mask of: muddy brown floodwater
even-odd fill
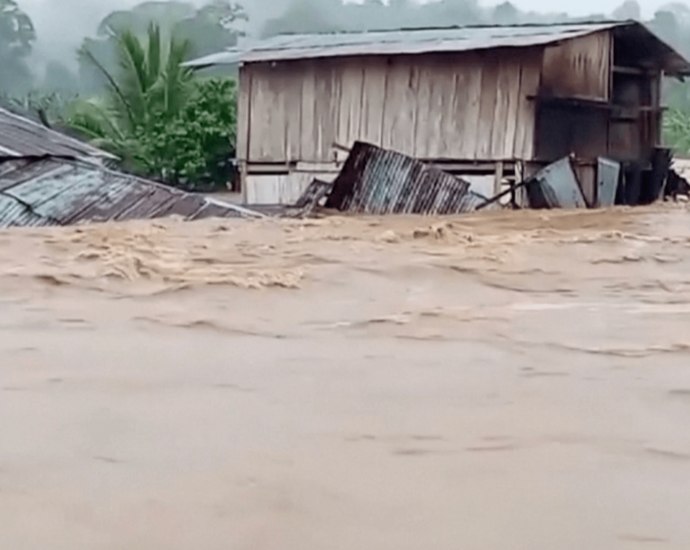
[[[570,213],[495,213],[451,219],[334,217],[312,221],[211,221],[189,224],[173,221],[65,229],[11,230],[0,234],[0,541],[11,550],[420,550],[689,549],[690,538],[690,212],[678,205],[644,209]]]

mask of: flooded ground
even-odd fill
[[[679,206],[647,209],[575,213],[495,213],[449,220],[332,218],[303,222],[161,222],[62,230],[19,230],[0,233],[0,435],[0,514],[4,546],[16,550],[170,549],[345,550],[478,550],[687,549],[690,545],[690,335],[690,213]]]

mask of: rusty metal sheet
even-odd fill
[[[355,213],[384,214],[449,214],[465,212],[468,204],[464,199],[469,189],[470,184],[436,168],[399,153],[382,149],[370,144],[356,142],[340,173],[334,182],[332,191],[326,204],[327,207]]]
[[[610,207],[614,205],[619,182],[621,167],[620,163],[604,158],[599,158],[597,164],[597,207]]]

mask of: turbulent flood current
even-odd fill
[[[460,550],[689,549],[690,538],[690,212],[681,204],[646,208],[581,212],[497,212],[454,218],[357,218],[333,216],[307,221],[163,221],[57,229],[19,229],[0,232],[0,541],[11,550]]]

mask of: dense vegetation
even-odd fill
[[[236,45],[244,30],[253,36],[265,37],[280,33],[313,32],[458,25],[543,23],[576,20],[563,13],[542,14],[522,11],[509,2],[483,9],[476,0],[438,0],[421,3],[411,0],[371,0],[344,3],[339,0],[244,0],[244,8],[230,0],[212,0],[200,7],[177,0],[145,2],[129,10],[114,11],[101,20],[91,36],[82,37],[80,47],[67,57],[58,55],[69,40],[43,40],[30,19],[20,8],[21,0],[0,0],[0,92],[12,107],[33,115],[37,120],[83,137],[117,154],[124,169],[189,189],[211,189],[224,186],[232,177],[236,122],[236,83],[231,70],[196,75],[182,66],[184,61]],[[665,98],[670,107],[665,119],[666,140],[681,153],[690,153],[690,87],[682,82],[667,83]],[[657,11],[646,23],[666,41],[690,57],[690,7],[674,2]],[[635,0],[627,0],[611,14],[594,14],[578,20],[627,19],[642,20],[640,7]]]
[[[107,91],[90,99],[75,101],[63,114],[63,120],[68,126],[89,139],[93,144],[118,156],[124,169],[159,179],[179,187],[194,189],[212,189],[227,183],[231,176],[236,120],[236,87],[233,79],[197,79],[191,70],[182,66],[193,46],[190,41],[173,34],[165,42],[159,24],[151,23],[144,38],[139,38],[130,29],[117,30],[113,36],[117,46],[116,55],[119,70],[110,70],[86,47],[80,54],[94,66],[107,83]]]
[[[15,19],[3,22],[4,13],[0,13],[0,26],[23,29],[22,40],[10,37],[23,47],[9,54],[20,68],[15,72],[27,75],[26,83],[3,87],[6,102],[11,107],[32,114],[43,123],[86,139],[95,145],[117,155],[122,169],[187,189],[208,190],[224,188],[234,177],[233,159],[236,129],[236,81],[232,74],[216,76],[198,75],[183,65],[185,61],[236,45],[240,33],[233,25],[247,17],[241,7],[226,0],[215,0],[197,9],[188,4],[177,2],[144,3],[129,11],[113,12],[100,23],[96,38],[85,38],[77,54],[77,72],[56,61],[48,63],[42,83],[32,82],[27,59],[36,36],[30,19],[19,10],[13,0],[0,0],[0,7],[11,6],[9,14]]]

